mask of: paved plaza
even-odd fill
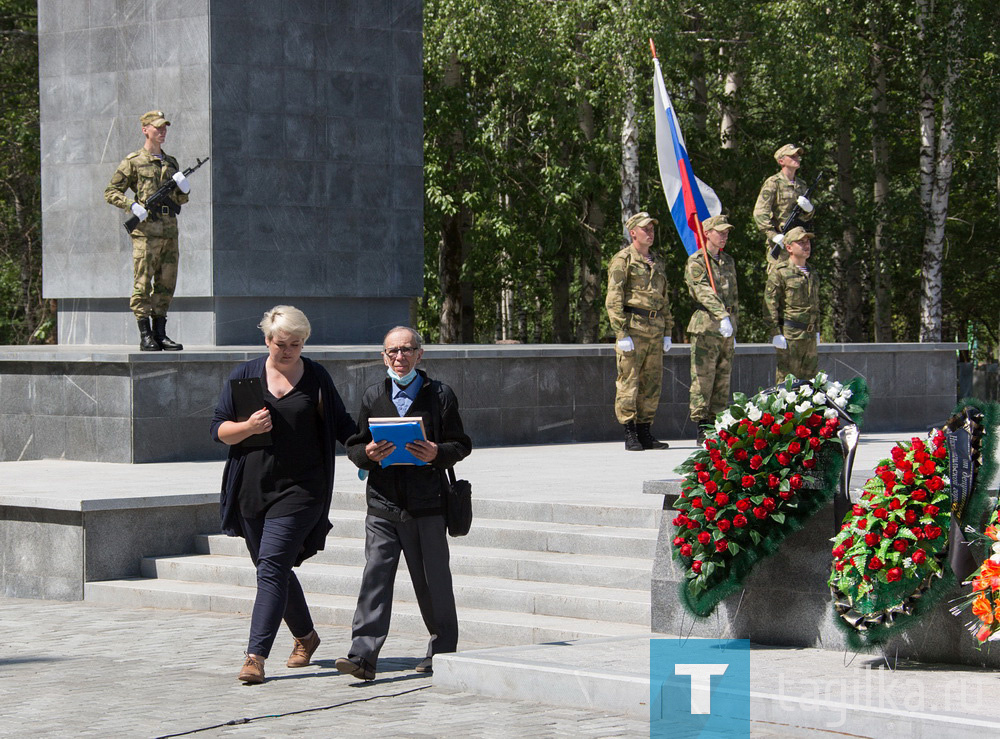
[[[283,667],[292,639],[283,628],[267,666],[267,683],[245,687],[236,680],[249,626],[248,615],[107,606],[92,603],[0,598],[0,737],[39,736],[329,736],[374,734],[387,737],[616,737],[648,737],[648,722],[624,712],[552,706],[544,695],[490,697],[434,684],[434,678],[412,671],[425,650],[425,637],[394,630],[387,641],[376,682],[365,684],[337,672],[333,661],[347,651],[350,633],[346,627],[317,625],[323,641],[314,665],[297,671]],[[881,657],[808,649],[755,648],[753,698],[764,707],[750,724],[754,737],[963,736],[974,730],[987,735],[1000,733],[1000,705],[992,699],[996,678],[989,670],[938,665],[901,665],[892,673]],[[677,441],[668,452],[627,454],[618,443],[478,449],[460,469],[483,498],[592,505],[613,504],[660,508],[662,497],[641,493],[643,481],[673,476],[671,470],[694,449],[692,441]],[[59,494],[85,499],[113,489],[112,479],[142,470],[152,474],[149,494],[208,493],[217,485],[220,463],[165,465],[104,465],[54,461],[0,464],[0,497],[50,498]],[[640,675],[648,670],[642,649],[627,654],[596,645],[567,652],[543,647],[554,667],[593,676],[605,671]],[[496,644],[459,643],[464,654],[488,649],[491,660],[506,662],[507,679],[522,683],[540,653],[497,652]],[[857,485],[896,439],[909,437],[906,433],[864,435],[854,472]],[[338,488],[360,490],[362,484],[345,463],[338,467]]]

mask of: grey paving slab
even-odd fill
[[[333,663],[349,647],[348,629],[318,626],[323,641],[313,666],[295,671],[283,666],[292,641],[286,630],[281,633],[266,667],[268,681],[262,686],[243,686],[234,679],[241,665],[249,621],[247,617],[177,611],[110,608],[89,604],[0,599],[0,736],[162,736],[214,726],[196,736],[332,736],[341,734],[419,737],[455,736],[504,737],[514,736],[563,737],[648,736],[647,722],[608,712],[554,708],[535,701],[504,701],[432,687],[432,680],[411,670],[423,654],[425,640],[392,634],[386,644],[377,681],[365,684],[337,672]],[[253,717],[249,723],[225,727],[221,724]]]

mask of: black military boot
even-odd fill
[[[643,446],[638,437],[636,424],[634,421],[630,421],[624,424],[625,434],[625,449],[628,451],[643,451],[645,447]]]
[[[149,317],[137,318],[140,337],[140,351],[160,351],[161,347],[154,337]]]
[[[651,423],[637,423],[636,427],[638,439],[643,449],[652,449],[657,450],[668,449],[669,445],[665,442],[661,442],[654,437],[651,432]]]
[[[708,432],[712,429],[710,422],[699,419],[693,419],[696,425],[697,429],[696,443],[699,447],[704,445]]]
[[[166,316],[159,317],[155,316],[152,319],[152,328],[155,339],[163,350],[168,351],[178,351],[183,349],[183,345],[174,341],[165,335]]]

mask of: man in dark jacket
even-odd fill
[[[433,654],[456,651],[458,630],[442,496],[446,470],[471,453],[471,439],[465,434],[459,412],[457,399],[451,388],[415,369],[423,354],[421,336],[413,329],[396,326],[384,338],[383,356],[389,378],[366,389],[359,413],[359,432],[347,441],[347,455],[361,469],[367,471],[366,564],[352,630],[352,644],[348,656],[335,661],[338,671],[366,680],[374,679],[378,655],[388,634],[395,577],[401,553],[405,557],[420,611],[431,637],[425,659],[416,666],[418,672],[431,673]],[[422,417],[427,440],[408,443],[405,449],[422,464],[395,464],[385,467],[380,463],[396,450],[392,441],[374,442],[369,423],[370,417]]]

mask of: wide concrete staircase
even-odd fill
[[[469,536],[449,540],[462,642],[500,646],[649,633],[650,616],[650,579],[660,514],[655,508],[512,502],[474,498],[475,521]],[[255,573],[242,539],[216,535],[197,537],[197,551],[188,555],[143,558],[140,578],[86,583],[85,600],[128,607],[160,607],[249,614],[255,594]],[[364,500],[361,494],[335,492],[330,518],[333,525],[325,549],[296,570],[316,622],[350,627],[357,599],[364,560]],[[393,631],[426,634],[407,574],[401,572],[396,581]]]

